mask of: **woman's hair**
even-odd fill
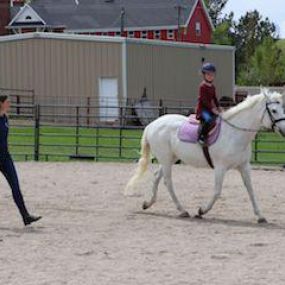
[[[8,98],[8,96],[4,95],[0,95],[0,103],[4,103]]]

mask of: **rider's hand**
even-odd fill
[[[216,108],[214,108],[212,109],[212,113],[216,114],[214,115],[219,115],[222,111],[220,107]]]

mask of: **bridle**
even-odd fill
[[[266,103],[266,107],[263,113],[261,120],[261,122],[263,121],[266,113],[268,114],[272,124],[271,127],[272,130],[275,131],[275,128],[278,127],[277,124],[278,123],[282,121],[285,121],[285,117],[279,119],[275,119],[273,115],[271,109],[270,111],[269,105],[276,104],[280,104],[280,102],[278,101],[269,101],[269,99],[267,95],[265,95],[266,99],[267,99]],[[222,117],[220,114],[219,116],[221,119],[223,121],[230,126],[240,131],[249,132],[254,132],[254,133],[259,131],[259,129],[257,129],[243,128],[235,125],[230,122]]]
[[[265,114],[266,110],[268,114],[272,124],[271,127],[272,130],[275,131],[276,124],[282,121],[285,121],[285,117],[281,118],[276,120],[273,115],[271,110],[269,109],[269,105],[276,104],[280,104],[280,102],[279,101],[275,101],[271,102],[267,100],[266,104],[266,108],[262,117],[262,121],[263,121]]]

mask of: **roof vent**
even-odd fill
[[[113,0],[105,0],[106,3],[113,3],[115,1]]]

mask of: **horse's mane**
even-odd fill
[[[253,108],[256,104],[261,102],[265,99],[264,95],[266,94],[266,95],[271,98],[269,99],[282,100],[282,95],[276,92],[272,92],[271,94],[268,90],[263,90],[260,94],[252,96],[248,96],[244,101],[224,112],[223,116],[225,119],[229,119],[243,111]]]

